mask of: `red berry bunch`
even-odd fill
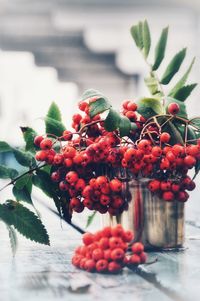
[[[136,266],[146,262],[148,256],[144,252],[144,248],[143,244],[139,242],[135,243],[130,246],[130,244],[133,239],[133,235],[132,231],[125,231],[120,224],[114,227],[105,227],[104,229],[93,234],[89,233],[85,233],[83,236],[83,241],[84,245],[77,248],[73,257],[72,260],[73,265],[81,269],[85,270],[89,272],[110,273],[117,273],[121,271],[124,267],[129,266]],[[128,251],[129,247],[131,247],[131,252]]]

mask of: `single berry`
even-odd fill
[[[174,115],[178,114],[180,110],[180,106],[176,103],[170,103],[168,107],[168,113],[172,115]]]

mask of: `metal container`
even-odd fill
[[[133,231],[135,236],[135,240],[143,242],[146,250],[182,248],[184,241],[184,203],[176,202],[178,201],[168,202],[164,201],[154,194],[150,192],[147,186],[149,180],[147,179],[133,180],[135,179],[129,179],[129,181],[125,181],[125,189],[126,191],[124,196],[126,199],[126,194],[129,195],[128,210],[117,216],[111,216],[107,214],[103,216],[103,224],[112,226],[118,223],[122,224],[125,229],[129,229]]]

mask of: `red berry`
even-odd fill
[[[161,184],[161,190],[164,191],[169,191],[171,188],[171,182],[169,181],[162,181]]]
[[[73,158],[74,157],[76,153],[76,149],[75,148],[71,146],[68,146],[64,148],[63,151],[63,156],[66,158]]]
[[[160,181],[158,180],[152,180],[148,185],[149,190],[153,192],[155,192],[159,190],[160,188]]]
[[[95,271],[96,264],[94,260],[90,259],[88,259],[85,263],[85,270],[89,272],[91,272]]]
[[[139,254],[143,252],[144,251],[144,247],[142,243],[141,242],[137,242],[133,244],[131,248],[133,253],[135,254]]]
[[[36,136],[34,139],[34,144],[39,147],[41,142],[44,138],[41,136]]]
[[[78,175],[75,171],[71,171],[67,173],[65,178],[67,182],[71,183],[69,184],[76,183],[78,180]]]
[[[123,249],[121,248],[118,248],[114,249],[111,253],[111,259],[115,261],[119,261],[120,259],[120,261],[124,259],[125,254]]]
[[[104,227],[102,231],[103,238],[104,237],[109,237],[107,238],[111,237],[111,227],[107,226],[108,227]]]
[[[83,242],[86,246],[92,244],[94,241],[94,235],[90,233],[86,232],[88,233],[84,233],[82,237]]]
[[[109,240],[109,245],[111,249],[114,249],[119,247],[120,248],[122,244],[123,241],[122,240],[120,237],[111,237]]]
[[[133,232],[130,230],[128,230],[124,232],[122,239],[126,242],[131,242],[133,240],[134,236]]]
[[[101,260],[98,260],[96,264],[96,268],[97,272],[103,272],[107,271],[108,267],[108,261],[104,259],[99,259]]]
[[[168,107],[168,113],[172,115],[174,115],[178,114],[179,110],[180,110],[180,106],[176,103],[170,103]]]
[[[112,191],[116,192],[120,192],[122,189],[122,182],[121,181],[117,179],[114,179],[110,181],[110,187]]]
[[[104,253],[102,249],[98,248],[96,249],[92,252],[92,258],[97,261],[104,258]]]
[[[141,263],[145,263],[147,260],[147,254],[144,252],[143,251],[140,255],[139,254],[140,258]]]
[[[62,135],[64,140],[68,141],[72,139],[73,136],[71,131],[65,130]]]
[[[165,132],[163,132],[160,136],[160,141],[163,143],[168,143],[169,142],[171,137],[169,133]]]
[[[188,200],[189,196],[189,194],[185,191],[180,191],[177,196],[177,200],[180,202],[186,202]]]
[[[59,182],[60,178],[60,173],[58,172],[53,172],[51,175],[51,180],[55,182]]]
[[[35,156],[35,157],[37,161],[45,161],[47,158],[47,153],[43,150],[39,151],[38,151]]]
[[[53,164],[58,165],[62,164],[63,160],[64,159],[62,154],[56,154],[54,157]]]
[[[99,242],[99,247],[102,249],[107,249],[109,246],[109,241],[108,237],[102,237]]]
[[[133,102],[130,101],[127,105],[127,108],[125,108],[129,111],[136,111],[137,109],[137,104]]]
[[[160,157],[162,154],[162,149],[158,146],[154,146],[152,149],[152,155],[156,157]]]
[[[40,148],[44,150],[51,149],[53,144],[52,140],[48,138],[43,139],[40,143]]]
[[[169,202],[174,200],[175,198],[174,193],[170,191],[165,191],[162,196],[162,197],[165,201],[169,201]]]
[[[184,159],[184,164],[190,169],[196,164],[196,160],[193,156],[189,155],[187,155]]]
[[[172,191],[174,192],[178,192],[180,189],[180,185],[176,183],[173,183],[171,186]]]
[[[122,268],[121,264],[114,261],[113,261],[109,263],[108,266],[108,271],[111,273],[117,273],[121,271],[122,269]]]
[[[139,265],[141,262],[140,256],[136,254],[133,254],[130,258],[129,262],[134,265]]]

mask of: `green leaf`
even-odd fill
[[[142,49],[143,47],[142,39],[141,38],[139,29],[139,25],[133,25],[130,30],[132,38],[134,39],[135,43],[138,48]]]
[[[121,116],[120,123],[119,122],[119,127],[120,137],[126,136],[130,133],[131,127],[131,123],[129,119],[125,116]]]
[[[186,107],[184,103],[174,98],[168,97],[166,97],[166,111],[168,114],[168,109],[167,109],[170,103],[176,103],[178,104],[180,109],[177,115],[178,116],[185,118],[188,118],[186,110]]]
[[[200,131],[200,117],[195,117],[197,118],[193,118],[190,120],[190,124],[196,126],[198,128],[199,128]]]
[[[14,186],[12,191],[17,201],[22,201],[26,202],[30,204],[32,204],[31,194],[30,193],[27,187],[28,186],[25,186],[21,189],[19,189],[15,186]]]
[[[18,174],[17,170],[8,167],[3,165],[0,165],[0,178],[3,179],[9,179],[7,178],[13,179],[18,176]]]
[[[150,50],[151,44],[151,39],[149,27],[148,22],[145,20],[143,24],[143,28],[141,29],[143,29],[142,34],[143,39],[144,53],[144,57],[147,58]]]
[[[185,101],[197,85],[197,83],[193,83],[195,84],[192,84],[184,86],[177,91],[174,95],[174,99],[175,98],[183,102],[184,101]]]
[[[60,122],[62,121],[60,109],[59,108],[55,102],[52,102],[52,103],[48,111],[47,116],[48,117]]]
[[[3,141],[0,141],[0,153],[12,151],[12,147],[7,143]]]
[[[110,108],[109,112],[104,122],[104,126],[107,131],[110,132],[111,132],[117,129],[119,125],[120,121],[120,116],[118,112],[111,108]]]
[[[19,163],[23,166],[31,166],[36,163],[35,162],[34,155],[32,153],[18,149],[14,148],[16,149],[13,149],[13,152],[15,157],[18,162]]]
[[[111,108],[111,106],[109,102],[104,98],[98,98],[95,102],[91,102],[89,105],[89,113],[91,118],[92,118],[98,114],[102,113],[107,110]]]
[[[166,47],[168,35],[168,27],[167,27],[163,29],[160,37],[155,49],[155,58],[154,63],[152,69],[153,71],[158,69],[160,65],[164,58],[165,54]]]
[[[55,195],[54,188],[50,175],[44,171],[40,170],[39,169],[36,173],[36,175],[33,175],[33,184],[37,187],[41,189],[48,197],[53,198]]]
[[[31,211],[19,203],[15,202],[16,201],[9,200],[4,204],[0,204],[0,218],[9,225],[15,227],[15,229],[27,238],[36,242],[43,244],[49,245],[49,238],[46,230],[40,219]]]
[[[98,211],[94,211],[90,216],[88,216],[86,227],[87,228],[91,225],[97,212]]]
[[[47,134],[51,134],[55,135],[59,137],[62,136],[64,130],[66,130],[66,129],[62,122],[58,121],[57,120],[47,116],[48,117],[45,117],[46,132]]]
[[[25,150],[28,151],[35,153],[35,148],[36,150],[34,143],[34,139],[37,135],[36,131],[33,129],[29,127],[21,127],[21,131],[22,131],[25,142],[26,143]]]
[[[168,96],[175,97],[175,95],[185,84],[189,75],[189,72],[190,74],[192,68],[195,61],[195,59],[194,57],[189,67],[186,71],[184,75],[182,77],[173,88],[168,95]]]
[[[182,137],[182,136],[177,128],[177,126],[175,126],[170,120],[163,128],[163,130],[169,133],[170,133],[171,136],[170,143],[172,145],[179,143],[182,145],[184,145],[184,141]],[[164,120],[165,122],[165,117]]]
[[[161,80],[161,83],[165,85],[168,84],[173,77],[178,71],[185,57],[186,53],[186,48],[184,48],[174,56],[172,60],[171,60],[164,73]]]
[[[16,232],[13,227],[7,224],[6,224],[9,234],[10,243],[13,256],[15,256],[17,250],[18,242]]]
[[[81,98],[81,100],[86,100],[93,97],[97,97],[96,96],[100,98],[100,97],[105,98],[102,94],[102,93],[97,90],[93,89],[90,89],[86,90],[83,94]]]
[[[152,76],[148,76],[150,77],[145,78],[145,83],[149,90],[152,95],[155,95],[159,93],[158,82],[156,78]]]
[[[140,100],[138,104],[138,112],[145,118],[149,118],[159,114],[162,114],[163,112],[163,107],[161,101],[155,98],[144,98]]]

